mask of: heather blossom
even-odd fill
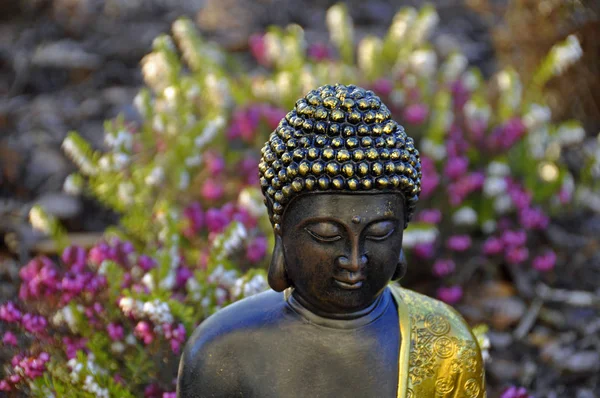
[[[471,245],[471,237],[468,235],[455,235],[448,238],[446,242],[447,247],[451,250],[455,251],[460,252],[467,250]]]
[[[536,257],[532,261],[532,265],[536,270],[541,271],[548,271],[554,268],[556,261],[556,254],[553,250],[549,250],[544,253]]]
[[[461,299],[463,295],[463,291],[461,287],[457,285],[447,287],[440,287],[437,291],[437,298],[441,300],[450,305],[457,303]]]

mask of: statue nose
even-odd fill
[[[339,267],[350,272],[357,272],[362,270],[366,265],[368,260],[365,254],[361,255],[341,256],[337,258],[337,263]]]

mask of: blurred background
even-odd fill
[[[263,33],[272,25],[300,24],[307,44],[329,42],[326,14],[335,1],[239,0],[3,0],[0,4],[0,302],[16,297],[19,287],[18,269],[36,254],[57,252],[47,236],[31,227],[28,214],[33,205],[41,205],[49,215],[61,221],[66,231],[87,247],[102,236],[104,229],[119,222],[119,214],[86,195],[71,195],[63,191],[65,181],[77,168],[60,147],[69,131],[76,130],[95,149],[105,149],[105,121],[121,116],[126,123],[141,125],[143,117],[133,100],[145,83],[140,62],[152,50],[154,38],[171,30],[171,24],[179,17],[188,16],[205,39],[215,42],[236,59],[237,68],[251,75],[264,69],[250,38]],[[590,398],[600,396],[600,195],[592,189],[585,205],[568,212],[555,211],[543,241],[558,249],[561,266],[540,284],[514,267],[507,267],[496,276],[496,283],[482,285],[477,295],[470,296],[467,289],[459,307],[467,316],[490,325],[491,360],[487,369],[493,392],[497,394],[508,386],[527,386],[533,396]],[[595,148],[600,125],[600,2],[596,0],[441,0],[434,3],[439,19],[428,41],[440,58],[459,50],[471,66],[479,67],[483,80],[491,79],[506,66],[520,75],[522,87],[536,87],[536,72],[553,47],[573,34],[580,46],[580,58],[557,76],[544,80],[543,101],[550,108],[553,122],[576,120],[584,131],[578,146],[561,151],[562,160],[576,176],[579,162]],[[426,4],[420,1],[356,1],[344,2],[354,22],[354,43],[372,35],[384,37],[398,10],[409,5],[419,9]],[[314,58],[335,53],[335,47],[312,47]],[[416,274],[408,277],[413,286],[427,285],[429,277]]]

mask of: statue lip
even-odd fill
[[[359,289],[363,284],[363,280],[366,278],[360,274],[358,277],[352,278],[345,278],[335,277],[333,278],[336,284],[340,287],[344,289],[350,290]]]

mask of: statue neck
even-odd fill
[[[314,309],[294,291],[292,293],[287,300],[288,304],[293,310],[311,323],[322,326],[339,329],[353,329],[361,327],[373,322],[383,315],[392,300],[389,290],[386,288],[369,307],[356,312],[335,314],[336,313],[327,313]]]

